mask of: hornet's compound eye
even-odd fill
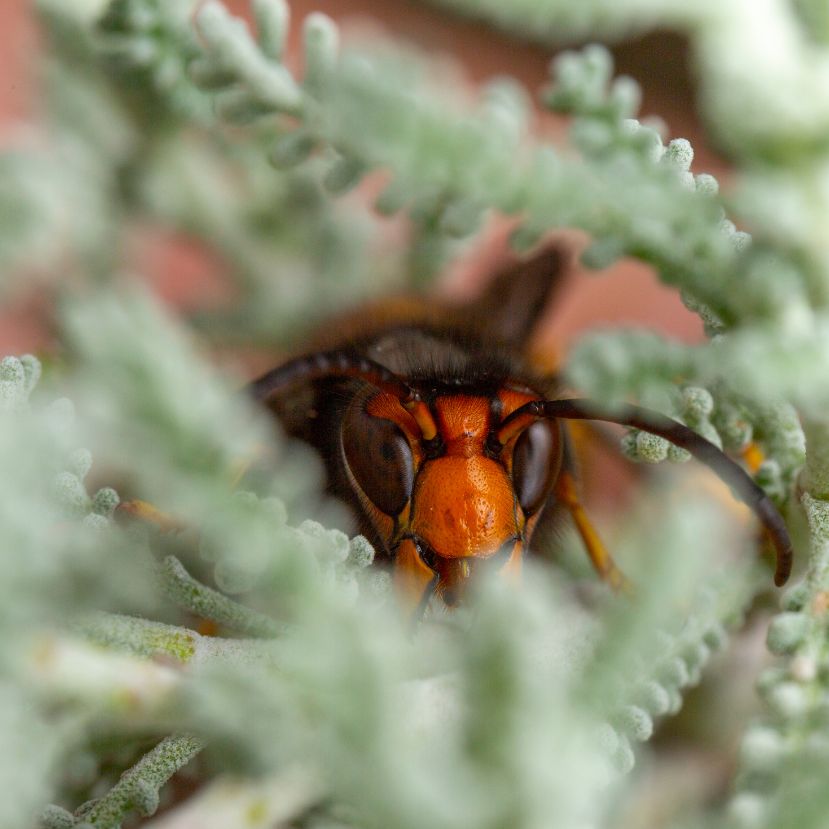
[[[559,473],[561,462],[561,443],[558,437],[557,427],[551,423],[540,421],[530,425],[516,439],[512,457],[512,474],[513,484],[520,506],[527,516],[534,514],[544,503],[552,485]]]
[[[402,431],[394,422],[368,414],[360,404],[349,408],[343,421],[341,441],[348,468],[365,495],[380,511],[389,516],[396,516],[402,511],[411,496],[414,477],[414,465],[410,446]]]

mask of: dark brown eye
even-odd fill
[[[539,421],[531,425],[520,434],[515,443],[512,461],[512,475],[514,488],[520,505],[527,516],[535,513],[543,504],[553,481],[558,474],[561,460],[559,442],[557,438],[556,427],[546,422]]]
[[[380,511],[390,516],[398,515],[411,496],[414,476],[413,461],[409,443],[400,428],[392,421],[368,415],[360,405],[350,407],[343,421],[342,444],[348,466],[353,476],[365,494]]]

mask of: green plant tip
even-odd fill
[[[772,653],[779,654],[785,654],[792,653],[805,639],[811,627],[811,621],[805,613],[797,612],[783,612],[773,619],[769,627],[767,638],[767,644]]]

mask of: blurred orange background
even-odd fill
[[[545,82],[552,49],[517,40],[476,22],[458,18],[414,0],[295,0],[292,4],[292,61],[297,62],[297,42],[302,20],[309,11],[323,11],[346,25],[361,18],[436,55],[453,54],[463,65],[472,83],[479,83],[496,74],[511,74],[533,92]],[[607,324],[639,324],[692,342],[702,337],[700,321],[683,307],[674,292],[659,286],[647,267],[627,260],[598,275],[575,270],[569,289],[549,319],[542,342],[565,347],[579,331]],[[667,122],[671,135],[690,138],[696,149],[694,171],[725,175],[725,165],[707,145],[696,115],[685,44],[677,35],[656,33],[614,47],[618,72],[633,75],[643,88],[643,115],[659,115]],[[38,119],[37,73],[38,31],[27,0],[4,0],[0,16],[0,146],[8,144],[20,123]],[[140,263],[168,302],[187,304],[187,295],[202,291],[210,270],[199,253],[180,246],[172,252],[156,244],[143,251]],[[49,348],[49,334],[36,297],[22,295],[13,297],[0,312],[0,354]],[[456,295],[467,293],[491,272],[493,260],[504,256],[504,226],[492,221],[476,245],[449,269],[442,291]],[[242,0],[227,3],[235,13],[248,14],[248,3]]]

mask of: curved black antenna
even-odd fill
[[[364,380],[381,390],[390,393],[406,402],[417,398],[416,392],[401,378],[382,365],[369,359],[347,351],[335,350],[295,358],[268,372],[248,385],[248,389],[258,401],[266,401],[274,394],[300,380],[314,380],[329,377],[346,377]]]
[[[587,399],[535,400],[522,406],[507,417],[498,427],[498,434],[511,435],[524,420],[531,422],[537,419],[571,419],[598,420],[636,428],[661,437],[684,449],[710,468],[755,512],[771,538],[776,550],[775,585],[782,586],[788,579],[792,568],[793,558],[792,544],[782,517],[766,494],[739,465],[734,462],[716,446],[686,426],[657,412],[628,404],[617,408],[608,408]]]
[[[437,427],[427,404],[421,399],[420,392],[408,384],[399,376],[377,362],[349,351],[335,350],[296,358],[272,370],[250,384],[248,389],[258,401],[265,402],[274,394],[285,389],[296,381],[340,377],[360,379],[399,399],[403,407],[412,417],[424,440],[433,440],[437,434]]]

